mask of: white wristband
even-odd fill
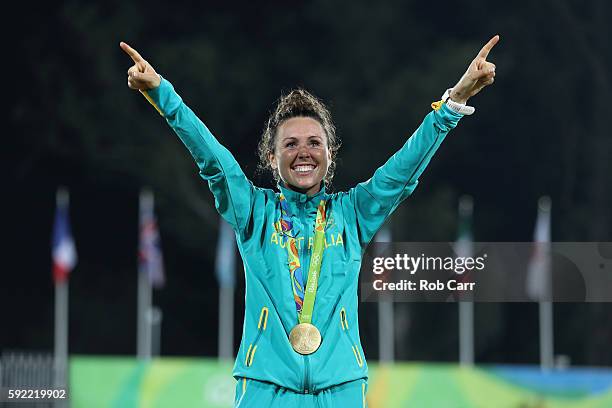
[[[465,115],[472,115],[475,111],[474,107],[452,101],[450,98],[450,92],[452,91],[452,87],[446,90],[441,99],[448,107],[450,109],[457,113]]]

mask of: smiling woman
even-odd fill
[[[276,171],[285,185],[294,190],[311,196],[319,192],[321,182],[327,173],[331,159],[331,155],[328,147],[327,138],[320,124],[314,119],[306,117],[296,117],[287,120],[278,128],[274,152],[269,154],[270,167]]]
[[[271,170],[277,182],[283,181],[285,185],[291,186],[294,190],[311,195],[319,191],[321,180],[329,187],[333,178],[335,167],[335,158],[340,146],[340,142],[337,137],[330,113],[323,103],[304,89],[296,89],[280,99],[275,110],[270,117],[258,147],[260,162],[260,169]]]
[[[372,177],[347,191],[331,194],[325,191],[333,176],[335,156],[339,147],[330,113],[320,101],[306,91],[298,89],[281,98],[265,129],[259,148],[261,166],[272,170],[278,182],[277,190],[256,187],[249,181],[232,155],[212,134],[175,91],[172,85],[158,74],[140,54],[124,43],[119,44],[135,63],[128,71],[128,86],[141,92],[163,117],[189,150],[213,193],[219,214],[233,227],[244,263],[247,286],[243,335],[232,375],[237,379],[235,405],[242,407],[365,407],[368,371],[359,337],[357,287],[362,254],[377,231],[400,203],[415,190],[420,176],[449,131],[456,126],[463,114],[472,114],[474,109],[465,105],[468,99],[493,82],[495,67],[485,59],[498,40],[496,35],[484,46],[455,87],[447,91],[400,150],[375,172]]]

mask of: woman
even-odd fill
[[[185,104],[169,82],[156,73],[152,66],[127,44],[121,42],[120,47],[132,58],[134,65],[128,69],[128,88],[139,90],[166,120],[190,151],[214,196],[217,210],[233,227],[245,266],[246,286],[246,307],[242,339],[233,372],[237,380],[235,405],[241,407],[365,407],[368,372],[359,338],[357,307],[357,285],[362,254],[375,233],[400,203],[414,191],[419,177],[448,132],[454,128],[463,114],[471,114],[474,109],[465,105],[469,98],[494,81],[495,65],[486,61],[487,55],[500,38],[495,35],[481,50],[455,87],[445,93],[441,101],[432,104],[433,110],[402,148],[374,173],[372,178],[345,192],[329,194],[325,186],[331,181],[338,144],[330,114],[321,102],[304,90],[296,90],[281,99],[267,124],[259,149],[262,165],[272,170],[278,182],[278,191],[256,187],[248,180],[230,152],[219,143],[205,126]]]

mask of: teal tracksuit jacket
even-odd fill
[[[453,112],[445,106],[428,114],[412,136],[369,180],[358,184],[347,192],[329,193],[323,188],[318,194],[310,197],[278,185],[290,205],[303,270],[308,271],[317,205],[321,199],[327,200],[327,224],[325,230],[325,247],[312,322],[321,332],[322,344],[316,352],[308,356],[300,355],[293,350],[288,340],[289,331],[298,323],[287,261],[286,238],[275,230],[274,225],[281,217],[279,199],[275,190],[255,187],[247,178],[230,152],[222,146],[174,90],[170,83],[163,78],[160,86],[144,93],[184,143],[196,161],[201,177],[206,180],[214,196],[217,210],[235,231],[239,250],[244,263],[246,282],[246,303],[242,339],[233,371],[235,377],[269,382],[298,393],[314,393],[336,385],[368,377],[368,370],[359,336],[357,287],[362,254],[377,231],[398,205],[415,190],[419,177],[451,128],[455,127],[462,115]]]

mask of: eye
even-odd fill
[[[293,147],[297,144],[296,143],[292,141],[287,143],[286,143],[285,147]]]
[[[317,147],[321,145],[321,142],[317,140],[312,140],[311,143],[312,146],[316,146]]]

